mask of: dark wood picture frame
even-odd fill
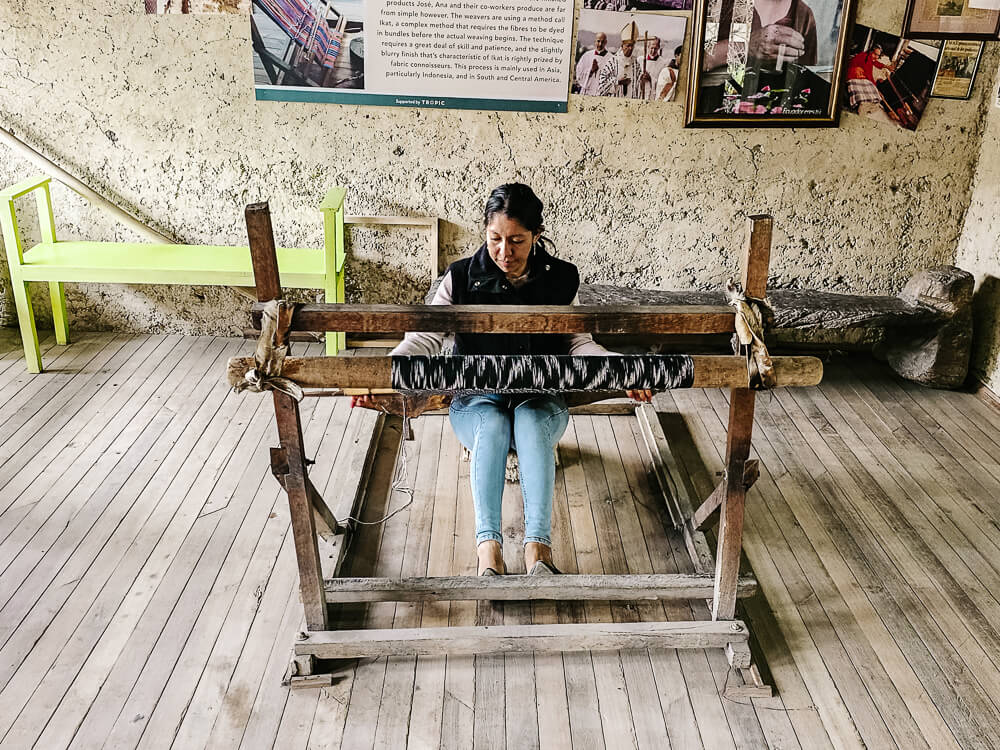
[[[718,96],[712,89],[725,89],[725,85],[707,85],[704,80],[714,73],[716,78],[720,77],[719,68],[714,71],[704,71],[706,51],[705,41],[709,0],[695,0],[690,51],[688,58],[688,94],[685,104],[685,127],[836,127],[839,123],[845,59],[856,6],[855,0],[841,0],[835,12],[836,24],[821,34],[837,29],[837,42],[828,81],[805,66],[793,66],[800,72],[804,70],[829,86],[828,96],[821,111],[816,114],[794,114],[799,104],[793,103],[776,114],[769,111],[763,113],[749,112],[747,105],[765,93],[764,86],[740,99],[736,104],[736,111],[722,111],[718,108],[706,109],[713,105],[708,101],[729,99],[727,106],[734,103],[731,95]],[[801,102],[801,96],[810,94],[811,86],[799,86],[799,93],[793,96],[792,89],[774,89],[767,85],[769,103],[772,94],[784,92],[783,97]],[[765,71],[767,75],[774,76],[773,72]],[[823,0],[830,3],[837,0]],[[721,73],[724,77],[728,70]]]
[[[940,0],[907,0],[907,4],[904,19],[902,37],[912,39],[942,39],[987,41],[1000,39],[1000,11],[983,10],[984,18],[975,20],[967,18],[965,30],[958,28],[959,22],[950,25],[954,28],[938,29],[928,28],[917,19],[917,7],[930,3],[938,4]],[[940,13],[937,18],[950,18]]]
[[[983,53],[985,43],[981,41],[978,42],[979,47],[977,52],[969,81],[968,89],[964,95],[943,94],[935,93],[948,44],[951,42],[961,42],[966,40],[944,40],[941,45],[939,54],[937,67],[931,93],[931,98],[966,100],[970,99]],[[967,40],[971,43],[976,43],[974,40]]]

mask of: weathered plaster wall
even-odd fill
[[[992,95],[996,90],[1000,79],[995,65],[984,70],[983,78],[993,85],[984,104],[987,108],[985,128],[965,226],[958,246],[956,264],[976,275],[977,288],[974,300],[974,345],[971,367],[973,375],[983,381],[996,393],[1000,393],[1000,212],[1000,108],[992,107]]]
[[[572,97],[567,115],[413,110],[254,102],[247,21],[233,16],[147,17],[136,0],[46,5],[20,0],[0,0],[0,123],[115,202],[185,242],[243,243],[242,206],[269,197],[279,244],[319,244],[322,234],[316,206],[326,185],[347,185],[350,213],[437,215],[443,219],[442,249],[449,260],[476,246],[481,203],[492,185],[514,179],[530,183],[549,205],[547,223],[561,255],[577,263],[586,281],[663,288],[718,288],[733,271],[746,213],[772,212],[777,224],[772,284],[894,294],[912,271],[954,259],[979,146],[984,75],[971,102],[933,100],[916,134],[845,113],[839,130],[684,130],[679,104],[646,105]],[[243,326],[245,302],[228,289],[130,288],[79,285],[70,292],[71,324],[80,327],[231,333]],[[353,249],[351,291],[373,302],[420,298],[426,280],[424,255],[412,234],[368,233]],[[61,187],[54,193],[61,236],[111,240],[127,234]],[[865,1],[858,21],[881,28],[900,28],[904,1]],[[0,183],[8,184],[36,171],[0,146]],[[997,56],[991,46],[983,69],[995,69]]]

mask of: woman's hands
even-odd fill
[[[776,61],[780,53],[785,60],[794,61],[805,53],[805,39],[799,32],[790,27],[777,24],[771,24],[755,31],[751,34],[748,45],[750,54],[753,57],[771,62]]]
[[[379,404],[379,400],[377,396],[368,394],[362,395],[351,396],[350,405],[352,409],[356,407],[377,410],[382,410],[382,406]]]
[[[652,402],[654,393],[652,390],[628,390],[626,393],[628,397],[636,401],[649,403]]]

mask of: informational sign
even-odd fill
[[[335,5],[311,4],[302,0],[254,0],[251,18],[257,100],[269,100],[444,108],[566,112],[567,104],[574,2],[570,0],[338,0]]]

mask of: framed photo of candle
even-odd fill
[[[689,70],[689,90],[685,120],[687,127],[835,127],[838,122],[846,50],[855,2],[849,0],[696,0]]]
[[[908,38],[929,39],[994,40],[1000,38],[1000,10],[972,7],[975,3],[969,0],[908,0],[904,20],[903,36]]]

